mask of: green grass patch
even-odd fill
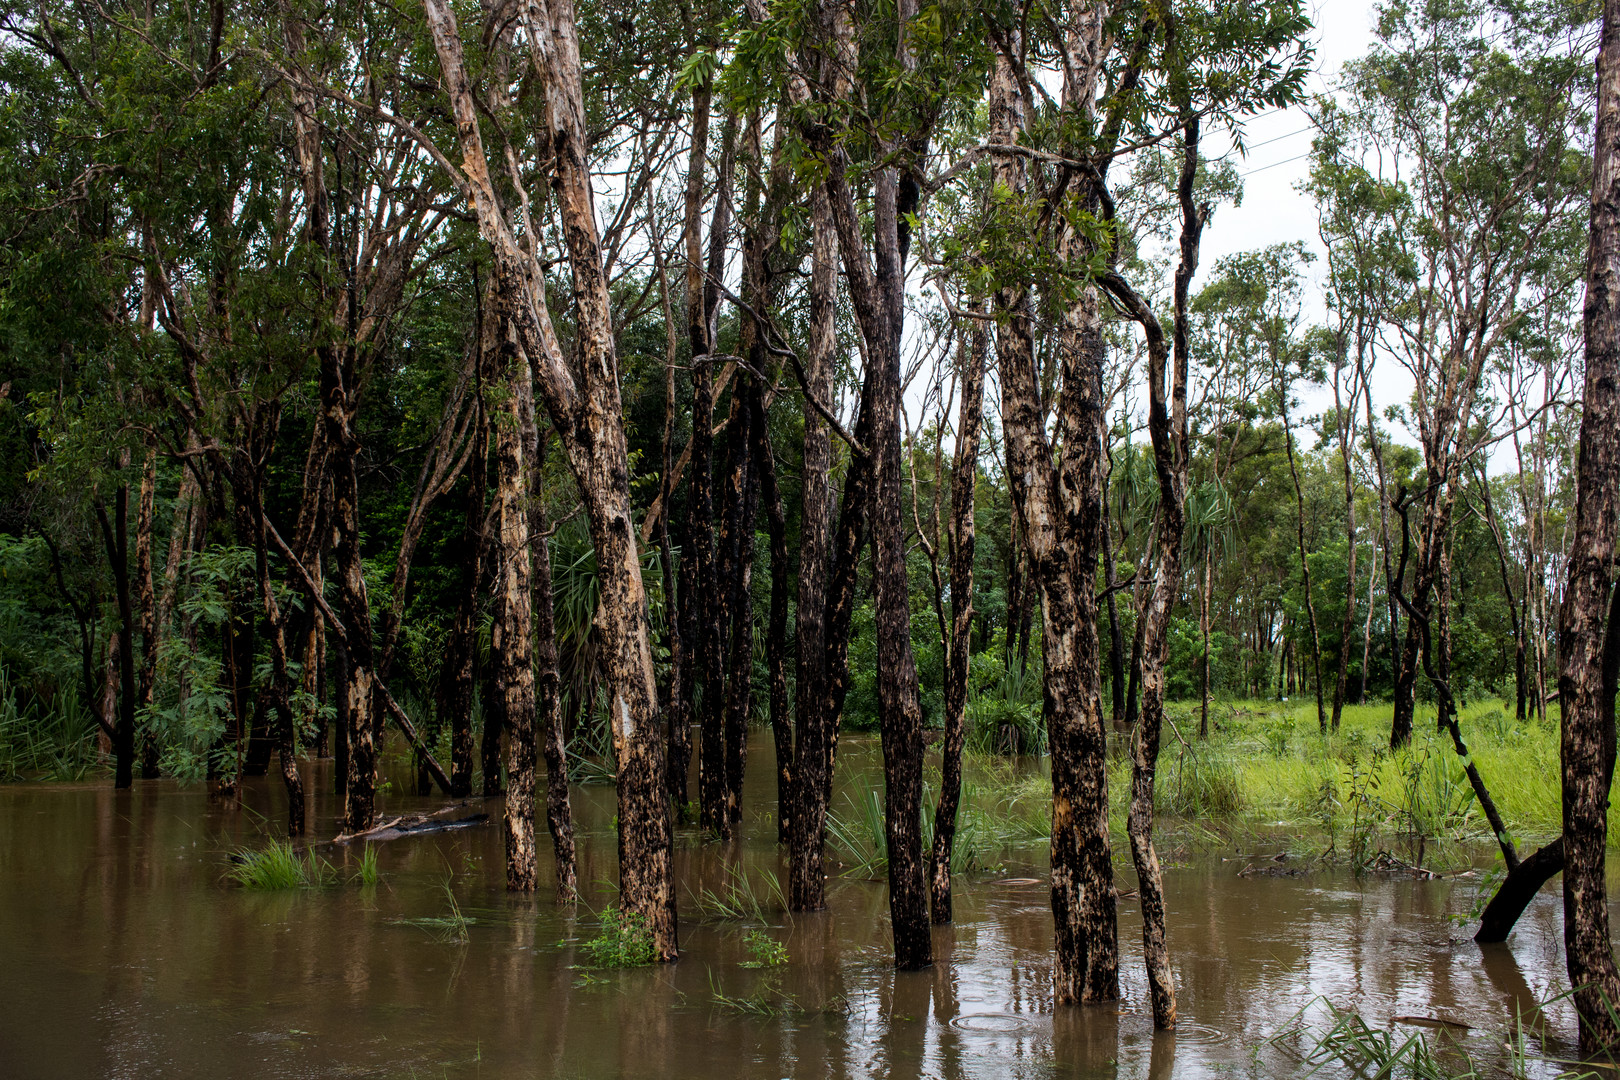
[[[657,960],[657,954],[652,932],[643,916],[609,907],[599,915],[599,934],[583,943],[582,947],[592,966],[599,968],[626,968],[652,965]]]

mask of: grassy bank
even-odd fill
[[[1392,708],[1386,704],[1345,708],[1338,733],[1321,735],[1313,703],[1242,701],[1212,704],[1210,738],[1197,738],[1198,704],[1172,704],[1161,751],[1155,794],[1161,844],[1167,848],[1214,846],[1261,836],[1288,841],[1300,855],[1361,865],[1384,849],[1420,841],[1451,844],[1447,859],[1458,860],[1495,845],[1449,737],[1436,731],[1434,709],[1419,709],[1411,746],[1392,753],[1387,747]],[[1556,835],[1561,825],[1557,716],[1517,724],[1498,701],[1473,703],[1462,711],[1461,726],[1471,754],[1522,852]],[[993,867],[1011,854],[1044,844],[1049,835],[1050,783],[1046,762],[970,753],[967,757],[956,863],[958,869]],[[881,778],[835,805],[828,832],[832,854],[850,874],[874,874],[883,866]],[[1123,845],[1130,787],[1129,734],[1110,736],[1110,828]],[[937,774],[929,786],[924,831],[929,833]],[[1619,809],[1610,829],[1610,843],[1620,846]]]

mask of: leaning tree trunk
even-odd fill
[[[962,782],[962,759],[973,618],[973,564],[976,538],[974,513],[985,365],[988,345],[985,323],[975,320],[968,332],[960,373],[961,398],[951,479],[951,517],[948,529],[950,565],[951,627],[947,650],[944,695],[945,707],[940,796],[935,811],[930,876],[932,921],[937,925],[952,922],[951,870]]]
[[[1594,173],[1584,315],[1586,362],[1573,533],[1567,562],[1568,578],[1559,623],[1562,790],[1564,855],[1564,935],[1567,967],[1579,1017],[1581,1048],[1590,1052],[1611,1049],[1619,1040],[1620,977],[1611,942],[1606,893],[1607,813],[1616,752],[1615,701],[1620,635],[1616,631],[1620,592],[1611,592],[1620,502],[1620,0],[1605,0],[1600,41]]]
[[[629,492],[629,464],[609,290],[594,214],[579,46],[572,0],[537,0],[522,12],[534,64],[547,101],[544,133],[552,154],[552,188],[569,257],[576,307],[574,360],[566,357],[547,310],[542,271],[513,236],[490,173],[454,14],[445,0],[423,0],[449,94],[463,156],[462,173],[484,237],[491,244],[496,280],[514,317],[521,345],[538,367],[538,387],[564,447],[584,502],[601,579],[595,624],[600,638],[618,773],[618,814],[621,909],[646,925],[660,960],[677,956],[677,931],[663,735],[644,590]]]
[[[1193,184],[1198,163],[1199,119],[1183,108],[1183,157],[1178,186],[1181,215],[1180,256],[1174,279],[1173,349],[1167,350],[1162,331],[1149,306],[1116,276],[1110,276],[1109,289],[1144,330],[1148,345],[1149,426],[1159,493],[1157,536],[1159,549],[1158,568],[1149,602],[1138,614],[1143,627],[1142,674],[1142,714],[1133,739],[1132,795],[1127,825],[1139,885],[1144,957],[1156,1029],[1172,1029],[1177,1023],[1177,1007],[1167,944],[1162,873],[1152,839],[1156,766],[1165,711],[1165,675],[1170,617],[1179,589],[1181,544],[1190,458],[1186,402],[1189,360],[1188,291],[1198,264],[1201,235],[1210,207],[1195,205]]]

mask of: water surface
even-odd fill
[[[616,871],[611,788],[575,787],[585,907],[564,910],[551,901],[549,849],[542,849],[542,894],[525,900],[505,894],[498,801],[468,807],[492,813],[486,825],[377,844],[382,883],[280,893],[250,893],[223,881],[230,852],[273,835],[282,811],[277,782],[250,781],[238,806],[159,780],[116,794],[108,784],[0,786],[0,1075],[15,1080],[98,1077],[655,1077],[676,1080],[799,1077],[1146,1077],[1292,1074],[1306,1038],[1274,1038],[1300,1021],[1323,1022],[1326,1001],[1357,1009],[1377,1028],[1401,1016],[1460,1021],[1476,1030],[1463,1044],[1478,1055],[1499,1052],[1501,1030],[1565,989],[1557,886],[1538,897],[1508,945],[1482,949],[1445,916],[1472,903],[1471,885],[1314,872],[1301,876],[1239,875],[1283,848],[1248,839],[1240,849],[1167,853],[1168,922],[1183,1025],[1175,1036],[1153,1035],[1142,974],[1135,900],[1120,903],[1125,1000],[1119,1006],[1054,1009],[1051,994],[1051,928],[1041,848],[956,884],[956,925],[936,930],[933,970],[899,975],[889,967],[886,897],[881,882],[834,879],[826,914],[769,914],[767,925],[698,919],[693,897],[720,888],[739,866],[757,883],[786,871],[773,841],[768,742],[757,742],[745,808],[745,840],[707,844],[690,828],[678,837],[682,957],[676,964],[628,971],[589,971],[579,943],[597,932],[591,910],[610,904]],[[329,761],[307,765],[314,835],[336,834]],[[746,932],[762,929],[785,945],[791,962],[771,971],[744,968]],[[1547,1054],[1572,1057],[1573,1015],[1563,1002],[1549,1008]],[[846,739],[841,785],[873,784],[871,747]],[[429,922],[452,913],[451,902],[473,921],[462,943]],[[446,800],[386,796],[384,815],[445,806]],[[357,850],[316,846],[344,875],[353,871]],[[1124,847],[1115,852],[1122,891],[1135,887]]]

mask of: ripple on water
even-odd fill
[[[989,1034],[1017,1034],[1033,1031],[1034,1027],[1029,1018],[1012,1014],[995,1012],[985,1012],[959,1015],[950,1020],[950,1024],[957,1029],[970,1032]]]

